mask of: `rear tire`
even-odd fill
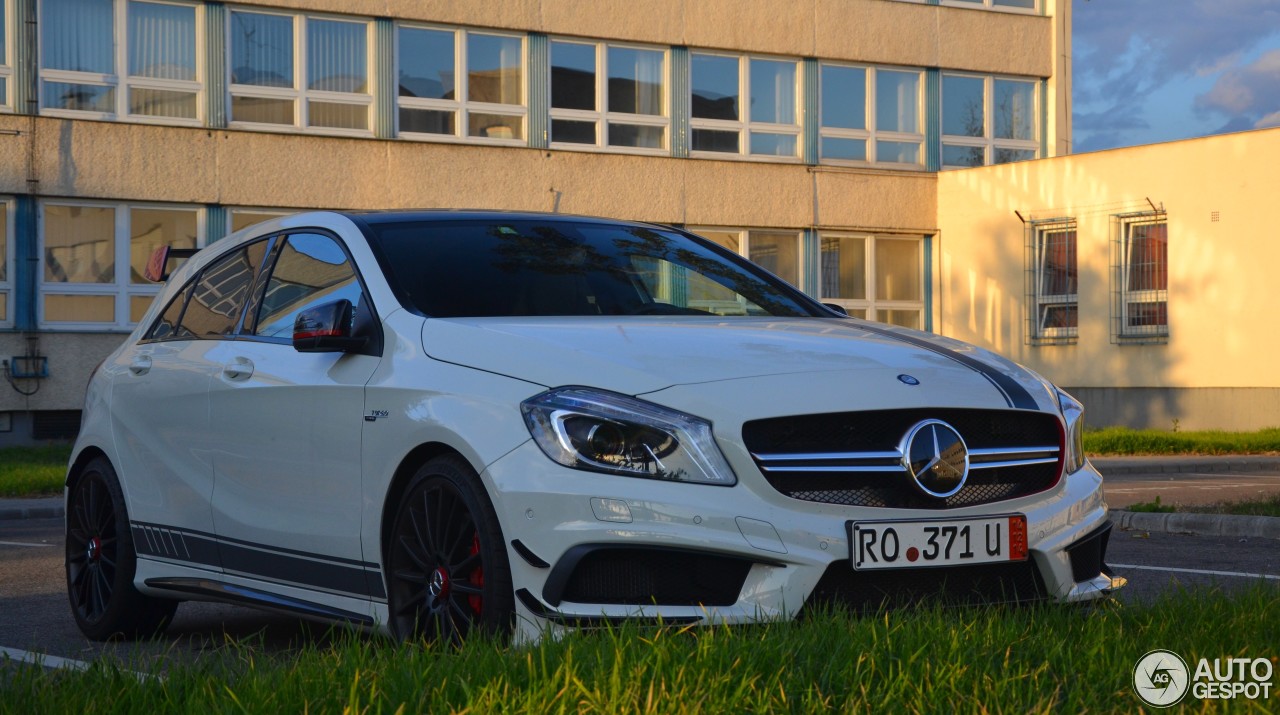
[[[400,641],[413,638],[458,645],[475,631],[510,636],[514,623],[514,596],[506,547],[495,511],[476,472],[460,457],[449,455],[430,460],[412,477],[396,510],[387,551],[386,566],[391,633]]]
[[[101,641],[116,637],[132,639],[158,635],[168,626],[178,605],[177,601],[146,596],[133,587],[137,561],[124,499],[115,470],[106,458],[98,457],[87,464],[70,490],[67,499],[65,564],[70,605],[78,627],[90,640]]]

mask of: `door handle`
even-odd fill
[[[254,366],[251,360],[243,357],[237,357],[224,366],[223,373],[228,379],[235,380],[243,380],[252,376],[254,372]]]
[[[129,371],[136,376],[146,375],[152,367],[152,360],[150,356],[144,355],[138,355],[134,357],[129,366]]]

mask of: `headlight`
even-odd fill
[[[727,486],[735,485],[736,477],[714,441],[710,424],[702,419],[628,396],[584,387],[565,387],[551,390],[524,401],[521,406],[523,417],[534,440],[548,457],[566,467],[626,476]]]
[[[1061,412],[1064,419],[1066,432],[1064,464],[1065,464],[1064,474],[1074,473],[1083,467],[1086,462],[1083,447],[1084,415],[1084,407],[1080,402],[1064,391],[1057,389],[1056,393]]]

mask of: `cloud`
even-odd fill
[[[1230,71],[1246,54],[1268,39],[1280,35],[1280,2],[1269,0],[1096,0],[1073,3],[1073,28],[1077,148],[1104,148],[1098,140],[1117,141],[1109,147],[1134,142],[1121,139],[1119,134],[1130,130],[1137,139],[1142,128],[1133,118],[1142,116],[1153,97],[1166,94],[1177,83]],[[1227,105],[1254,107],[1259,81],[1251,75],[1207,94],[1204,102],[1196,106],[1207,117],[1228,114]],[[1255,121],[1280,106],[1260,104]],[[1131,127],[1121,126],[1126,119],[1133,122]]]
[[[1171,2],[1167,0],[1095,0],[1091,2],[1074,3],[1074,33],[1078,54],[1116,54],[1125,50],[1135,38],[1150,49],[1139,70],[1158,76],[1213,74],[1233,64],[1244,50],[1280,29],[1280,4],[1273,0],[1199,0]]]
[[[1195,110],[1205,115],[1223,114],[1246,120],[1254,127],[1275,126],[1275,116],[1280,112],[1280,48],[1266,53],[1249,65],[1231,68],[1224,71],[1209,91],[1196,97]]]

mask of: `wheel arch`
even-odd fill
[[[379,556],[384,567],[387,563],[390,534],[394,524],[395,508],[400,502],[412,478],[422,466],[431,460],[441,456],[453,455],[465,461],[475,469],[475,465],[461,452],[448,444],[440,442],[430,442],[419,445],[410,451],[401,461],[395,471],[383,501],[379,527]],[[477,474],[482,470],[476,469]]]
[[[99,447],[90,444],[80,451],[76,456],[68,470],[64,483],[64,488],[71,488],[79,478],[85,467],[88,463],[99,457],[110,460],[105,451]]]

